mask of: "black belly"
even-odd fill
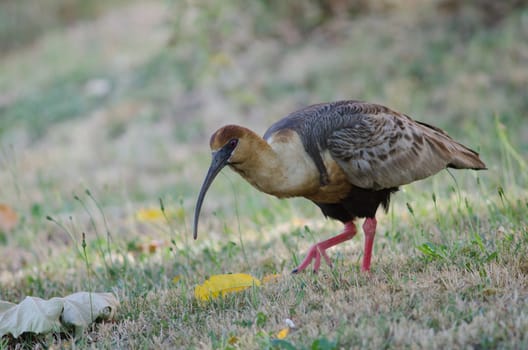
[[[379,190],[370,190],[357,187],[353,187],[345,199],[344,199],[338,203],[325,203],[313,202],[318,206],[319,206],[325,216],[338,220],[344,223],[354,220],[356,218],[362,218],[364,217],[371,218],[375,217],[376,211],[381,204],[386,212],[389,205],[391,194],[399,190],[397,187]]]

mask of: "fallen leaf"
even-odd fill
[[[62,315],[62,322],[74,326],[76,336],[80,335],[84,329],[97,320],[109,320],[114,318],[117,307],[119,306],[119,302],[113,293],[100,293],[78,292],[63,298],[64,302],[64,309]]]
[[[96,293],[80,292],[68,296],[64,298],[54,298],[47,300],[35,297],[28,296],[19,304],[15,304],[3,301],[0,301],[0,338],[7,334],[11,334],[15,339],[21,334],[26,332],[37,333],[43,333],[53,331],[59,331],[64,326],[74,325],[76,335],[79,335],[83,329],[96,320],[101,319],[112,319],[115,315],[116,310],[119,305],[117,298],[111,293]]]
[[[0,204],[0,231],[9,231],[13,229],[18,223],[18,216],[16,212],[9,206],[5,204]]]
[[[0,312],[0,337],[10,333],[15,338],[25,332],[42,333],[60,329],[61,325],[59,318],[62,312],[64,303],[62,298],[53,298],[49,300],[45,300],[40,298],[27,296],[20,304],[14,304],[6,310]]]
[[[144,208],[138,210],[135,215],[136,219],[142,222],[153,222],[165,220],[164,212],[167,218],[176,218],[182,220],[185,216],[185,212],[183,208],[170,210],[165,209],[163,212],[160,208]]]
[[[287,327],[282,329],[277,333],[276,338],[280,340],[285,339],[289,334],[291,329],[295,329],[296,327],[294,323],[291,319],[287,318],[284,320],[287,326]]]
[[[16,304],[10,302],[2,301],[0,299],[0,313],[6,311],[14,306],[16,306]]]
[[[284,328],[277,333],[277,339],[285,339],[288,335],[290,331],[290,329],[291,328],[287,327],[285,328]]]
[[[138,210],[136,214],[136,218],[140,221],[147,222],[152,221],[156,221],[164,219],[164,217],[163,212],[159,209],[154,209],[150,208],[152,209],[142,209]]]
[[[238,273],[236,274],[213,275],[201,285],[196,286],[194,293],[196,298],[203,301],[206,301],[213,298],[217,298],[219,295],[224,296],[228,293],[241,291],[253,286],[260,286],[260,281],[249,274]]]

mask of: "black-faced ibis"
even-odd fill
[[[366,218],[362,226],[365,236],[362,270],[369,272],[376,226],[375,214],[380,204],[386,211],[391,195],[401,186],[432,175],[445,168],[468,169],[487,169],[476,152],[455,141],[439,128],[414,120],[407,116],[380,105],[356,101],[340,101],[313,105],[292,113],[271,126],[261,138],[254,132],[242,126],[228,125],[217,130],[211,137],[212,161],[198,197],[195,211],[193,236],[197,238],[198,219],[204,197],[211,183],[223,167],[227,165],[259,190],[279,198],[296,197],[305,197],[319,206],[325,216],[337,219],[345,224],[343,233],[312,246],[302,262],[293,272],[303,271],[314,259],[314,271],[318,271],[322,258],[331,265],[326,249],[352,238],[356,233],[355,219]]]

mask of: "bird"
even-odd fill
[[[365,218],[362,227],[365,237],[361,272],[370,272],[373,246],[377,224],[376,213],[380,205],[387,212],[391,197],[402,186],[428,177],[446,168],[482,170],[487,168],[478,153],[456,141],[440,128],[415,120],[406,115],[379,104],[353,100],[343,100],[334,102],[314,104],[293,112],[271,125],[262,137],[246,127],[232,124],[221,127],[211,135],[210,142],[212,160],[199,193],[195,209],[193,236],[197,240],[199,216],[206,193],[218,173],[227,166],[239,174],[259,191],[281,198],[304,197],[317,205],[325,216],[343,222],[344,232],[311,246],[302,262],[291,272],[296,273],[303,271],[313,262],[313,271],[317,272],[321,265],[321,257],[331,267],[332,263],[326,251],[331,247],[351,239],[357,234],[356,221]]]

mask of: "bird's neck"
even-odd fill
[[[255,135],[256,136],[251,138],[251,149],[248,153],[247,158],[242,162],[230,164],[231,168],[241,175],[246,180],[256,188],[266,193],[273,194],[275,186],[274,178],[282,176],[282,170],[280,166],[280,160],[276,152],[272,149],[268,143],[261,138]]]
[[[312,191],[313,187],[318,185],[319,181],[312,160],[306,157],[302,144],[299,139],[292,140],[292,137],[282,140],[272,140],[269,143],[255,134],[251,139],[251,151],[245,161],[237,164],[233,164],[230,166],[255,187],[261,191],[281,198],[284,197],[301,196],[306,194],[306,191]]]

